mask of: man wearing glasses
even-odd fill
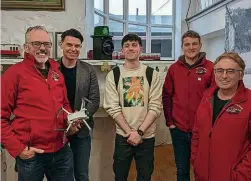
[[[60,69],[64,76],[67,90],[67,96],[71,107],[73,111],[79,111],[81,108],[82,98],[86,98],[91,102],[86,102],[86,108],[89,114],[89,118],[87,122],[92,129],[94,124],[92,115],[99,109],[100,99],[99,86],[95,71],[91,65],[78,59],[83,40],[83,37],[79,31],[75,29],[69,29],[64,32],[61,36],[61,41],[60,45],[63,51],[63,57],[59,61],[60,65]],[[73,152],[74,164],[74,176],[76,181],[89,181],[88,171],[90,154],[91,148],[91,139],[88,128],[84,124],[77,134],[71,136],[70,141],[70,145]]]
[[[58,68],[59,66],[57,62],[50,58],[50,50],[52,45],[48,33],[44,27],[40,26],[35,26],[27,29],[25,36],[25,41],[24,48],[25,52],[23,61],[12,66],[2,75],[1,98],[1,142],[12,156],[16,158],[18,171],[18,181],[43,181],[45,171],[52,181],[73,181],[73,173],[72,152],[65,140],[64,136],[64,132],[57,131],[57,129],[65,129],[67,125],[66,114],[57,114],[62,106],[69,111],[71,111],[69,103],[67,99],[64,78]],[[69,133],[74,135],[76,127],[74,125]],[[14,118],[10,120],[11,114],[14,114]]]
[[[216,85],[208,89],[205,93],[196,115],[195,120],[195,124],[193,130],[191,159],[194,169],[196,180],[201,181],[250,181],[251,179],[251,91],[244,86],[243,81],[245,66],[243,59],[237,53],[225,53],[218,57],[214,64],[214,68]]]

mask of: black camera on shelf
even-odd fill
[[[110,35],[109,34],[109,27],[107,26],[96,26],[94,29],[94,35],[90,36],[93,38],[93,59],[96,60],[111,60],[112,58],[112,54],[114,50],[114,45],[112,40],[112,36]]]

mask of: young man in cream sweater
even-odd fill
[[[150,181],[154,168],[154,148],[156,124],[155,120],[160,115],[162,106],[161,101],[161,87],[160,78],[157,72],[152,70],[151,81],[147,78],[146,73],[147,66],[140,63],[139,58],[142,51],[142,42],[140,37],[135,34],[127,34],[122,40],[122,51],[125,57],[125,62],[123,66],[119,67],[119,71],[120,73],[118,81],[118,85],[115,84],[114,71],[109,72],[106,78],[106,86],[104,98],[104,107],[109,115],[115,120],[116,126],[116,133],[114,157],[113,169],[115,174],[115,181],[126,181],[127,179],[132,159],[135,158],[138,181]]]

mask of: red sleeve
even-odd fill
[[[11,114],[15,108],[17,102],[18,88],[18,77],[17,72],[19,72],[12,67],[11,67],[2,75],[1,82],[2,82],[1,87],[1,142],[10,154],[14,157],[16,157],[25,149],[26,145],[21,142],[16,136],[9,122],[10,122],[10,118]]]
[[[168,70],[163,87],[162,94],[162,100],[163,104],[164,114],[166,121],[166,123],[167,127],[168,127],[174,124],[172,118],[172,101],[174,90],[172,71],[172,67],[171,66]]]
[[[250,138],[251,132],[251,116],[250,114],[249,127],[249,149],[246,155],[239,164],[234,171],[234,174],[231,176],[235,177],[231,179],[234,181],[250,181],[251,179],[251,136]]]

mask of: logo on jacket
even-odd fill
[[[226,110],[226,112],[228,112],[230,114],[238,114],[242,111],[243,107],[242,109],[241,105],[237,104],[235,104],[233,105]]]
[[[207,69],[203,67],[197,67],[196,70],[196,74],[201,75],[205,74],[207,71]]]
[[[58,81],[59,79],[59,74],[57,72],[53,71],[52,72],[52,78],[54,81]]]

